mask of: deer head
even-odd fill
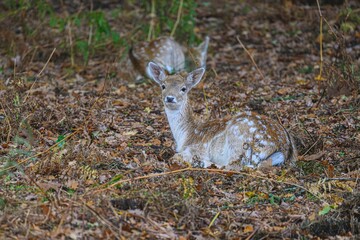
[[[166,108],[173,111],[182,109],[186,105],[187,101],[187,95],[190,90],[200,82],[204,74],[205,70],[204,68],[199,68],[187,74],[182,73],[174,75],[168,75],[160,66],[153,62],[148,63],[148,71],[149,75],[153,80],[159,84],[162,90],[162,99],[164,104]]]

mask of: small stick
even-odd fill
[[[75,129],[75,131],[71,133],[58,142],[53,145],[44,151],[38,153],[24,159],[18,162],[18,165],[25,163],[31,159],[35,157],[37,157],[48,152],[56,147],[60,144],[61,144],[66,140],[72,137],[78,133],[78,132],[84,128],[88,122],[90,118],[91,111],[95,106],[99,100],[104,96],[102,95],[98,97],[91,107],[88,114],[81,127]],[[16,166],[12,166],[2,169],[0,167],[0,171],[6,171],[18,167]],[[105,85],[104,84],[101,94],[103,94],[105,87]]]
[[[220,215],[221,211],[220,211],[218,212],[217,212],[213,219],[211,221],[208,227],[209,228],[213,225],[215,221],[218,217]]]
[[[72,68],[75,64],[74,55],[74,50],[72,38],[71,23],[70,19],[68,22],[69,41],[70,45],[70,50],[71,64]]]
[[[172,171],[160,173],[156,173],[147,175],[139,176],[134,178],[130,178],[118,181],[118,182],[113,183],[108,186],[104,188],[99,188],[92,192],[90,190],[91,194],[93,194],[107,190],[108,190],[113,187],[123,183],[131,182],[137,180],[147,179],[157,177],[176,174],[176,173],[187,172],[187,171],[192,172],[206,172],[210,173],[229,174],[237,174],[269,181],[271,182],[280,183],[288,185],[297,187],[309,193],[319,200],[324,203],[326,203],[326,201],[322,199],[303,186],[293,183],[271,179],[266,177],[258,176],[254,176],[253,174],[249,173],[241,172],[230,170],[217,169],[213,169],[197,168],[188,167],[186,168],[180,169]],[[106,185],[107,184],[103,184],[102,186]]]
[[[155,12],[155,0],[152,0],[151,3],[151,12],[150,17],[151,17],[149,30],[147,40],[150,41],[153,35],[155,22],[156,13]]]
[[[182,10],[183,4],[183,0],[181,0],[179,4],[179,10],[178,8],[177,18],[171,33],[170,36],[173,37],[175,33],[177,27],[180,21]]]
[[[241,41],[237,35],[236,39],[237,37],[237,40],[242,47],[249,56],[251,60],[255,66],[259,74],[261,75],[262,79],[265,79],[263,74],[259,68],[258,67],[254,59],[250,53],[246,48]]]
[[[307,150],[301,157],[302,158],[317,144],[321,137],[320,135],[318,138]]]
[[[34,82],[33,83],[28,91],[27,95],[25,97],[23,102],[26,102],[27,99],[30,93],[30,92],[34,86],[38,79],[46,68],[51,59],[53,55],[56,50],[56,48],[54,48],[47,61],[41,70],[37,75]]]
[[[323,63],[323,43],[322,45],[323,39],[323,16],[320,7],[319,0],[316,0],[317,2],[318,9],[320,17],[320,33],[319,37],[320,51],[320,70],[319,75],[315,78],[317,81],[321,81],[325,79],[323,77],[322,79]],[[320,88],[318,88],[319,90],[320,92]],[[319,86],[319,83],[318,84]]]
[[[42,69],[37,76],[38,77],[40,77],[43,72],[47,66],[53,55],[56,50],[56,48],[54,48],[47,61],[43,67]]]
[[[332,181],[357,181],[360,179],[358,178],[325,178],[324,180],[325,182]]]
[[[258,230],[258,228],[257,228],[244,240],[250,240]]]

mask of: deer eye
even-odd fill
[[[184,92],[186,91],[186,87],[185,86],[181,88],[181,91]]]
[[[161,87],[163,90],[166,88],[164,84],[162,84]]]

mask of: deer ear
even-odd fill
[[[205,68],[206,67],[207,51],[209,42],[209,38],[210,37],[206,36],[204,41],[196,47],[196,51],[198,52],[200,57],[199,62],[201,67]]]
[[[147,73],[149,77],[159,84],[166,78],[166,75],[164,71],[160,66],[153,62],[149,62],[149,63],[147,67]]]
[[[204,41],[197,46],[196,48],[199,52],[204,53],[208,52],[207,51],[208,46],[209,42],[209,38],[210,37],[206,36]]]
[[[188,76],[186,78],[186,84],[191,88],[197,85],[201,80],[203,75],[204,75],[205,71],[205,69],[203,68],[199,68],[188,74]]]

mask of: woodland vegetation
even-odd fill
[[[360,235],[360,90],[360,2],[355,0],[333,1],[282,0],[272,1],[231,0],[227,1],[162,0],[94,0],[90,1],[20,0],[2,0],[0,7],[0,239],[359,239]],[[250,169],[231,171],[213,168],[205,169],[193,168],[172,162],[174,143],[160,98],[160,88],[150,80],[138,83],[129,77],[126,64],[129,50],[133,44],[161,36],[172,36],[184,46],[197,46],[205,36],[210,36],[205,79],[190,93],[196,115],[205,119],[232,116],[243,110],[251,110],[278,120],[295,136],[299,154],[298,161],[266,172]]]

